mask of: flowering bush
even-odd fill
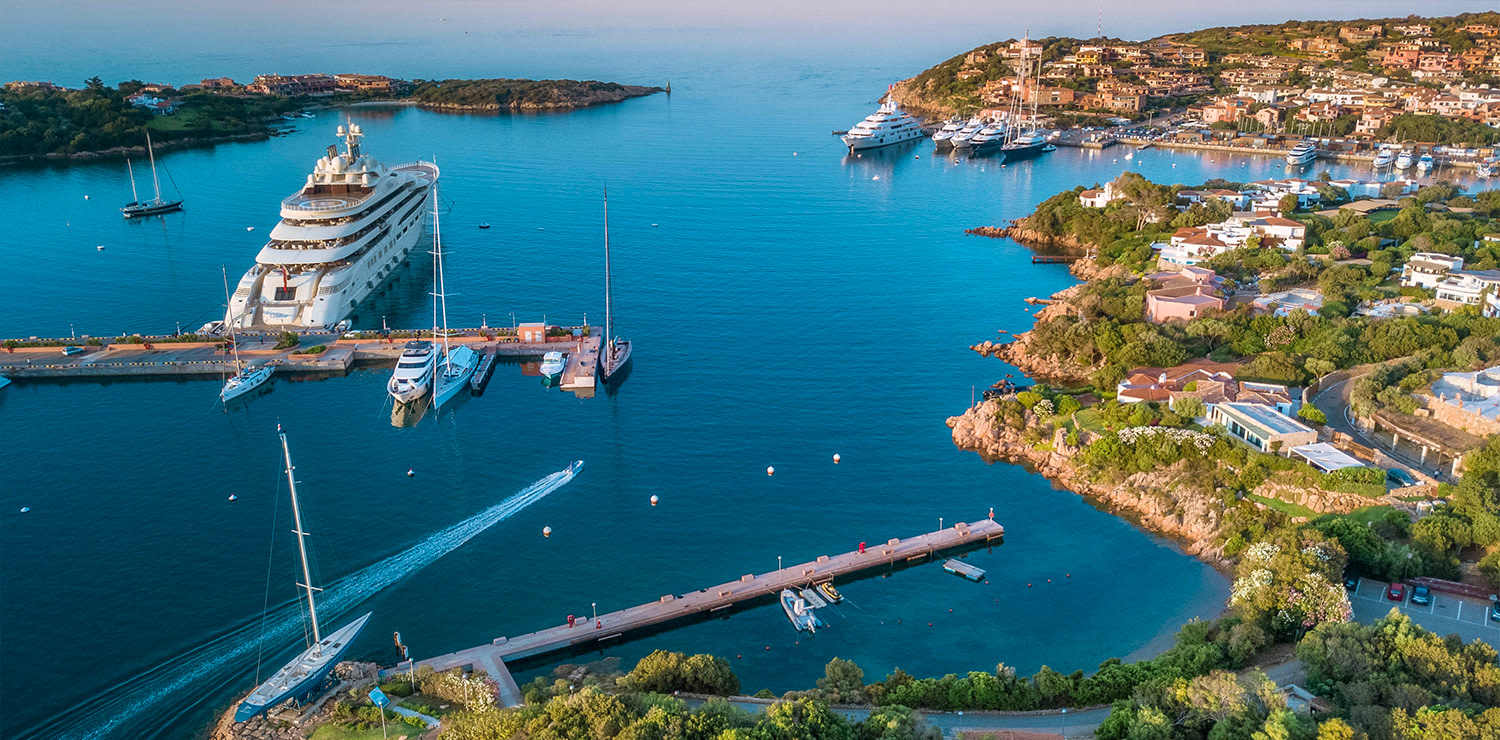
[[[1055,412],[1053,401],[1044,398],[1036,402],[1032,407],[1033,413],[1042,418],[1053,416]]]
[[[1290,546],[1269,542],[1259,542],[1245,549],[1231,592],[1230,603],[1248,622],[1258,623],[1271,632],[1285,636],[1293,636],[1324,622],[1341,622],[1350,620],[1351,610],[1346,591],[1336,580],[1344,565],[1344,552],[1335,542],[1316,539],[1320,535],[1310,534],[1309,538]]]

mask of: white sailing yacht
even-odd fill
[[[605,337],[599,360],[602,370],[602,379],[606,384],[625,367],[630,358],[632,347],[632,341],[614,335],[612,325],[612,274],[610,256],[607,203],[607,188],[604,190],[604,224],[606,275],[606,314],[604,326]]]
[[[439,220],[438,187],[434,183],[433,192],[434,207],[433,216],[435,278],[433,295],[436,328],[437,318],[441,316],[443,353],[438,363],[434,384],[434,410],[439,409],[458,394],[460,390],[467,388],[480,360],[479,355],[466,345],[450,346],[446,306],[446,294]],[[435,328],[434,345],[437,340]]]
[[[244,722],[287,700],[304,701],[318,692],[329,674],[357,637],[371,615],[367,613],[329,635],[322,636],[313,592],[321,590],[312,586],[304,538],[306,534],[301,523],[294,471],[285,434],[278,424],[278,433],[283,449],[301,563],[302,581],[296,585],[305,590],[313,644],[285,665],[244,699],[235,713],[235,723]]]
[[[235,332],[235,322],[228,322],[229,342],[234,357],[236,372],[224,382],[220,395],[222,403],[227,403],[253,390],[268,381],[274,371],[274,366],[267,364],[252,370],[240,360]],[[227,305],[230,299],[227,283],[227,271],[222,268]]]
[[[148,155],[151,164],[154,189],[154,198],[150,201],[141,201],[137,192],[133,174],[133,167],[127,158],[127,167],[130,174],[133,201],[121,208],[122,215],[127,219],[171,212],[181,210],[183,202],[181,199],[169,201],[162,198],[159,180],[154,159],[154,153],[148,130],[146,136]]]

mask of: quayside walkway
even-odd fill
[[[512,707],[522,703],[521,693],[504,662],[590,643],[612,640],[628,632],[695,615],[723,610],[742,602],[777,593],[786,588],[801,587],[874,568],[934,557],[941,552],[1003,538],[1005,528],[990,518],[974,523],[960,523],[936,531],[904,539],[892,539],[884,543],[833,556],[820,556],[816,560],[758,575],[747,574],[735,580],[679,596],[666,595],[652,602],[600,615],[595,622],[584,617],[574,625],[563,624],[515,637],[501,637],[487,644],[416,662],[418,666],[429,666],[440,672],[458,668],[484,671],[499,684],[501,704]],[[406,671],[410,664],[403,664],[398,670]]]

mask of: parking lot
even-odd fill
[[[1440,635],[1457,634],[1466,642],[1476,639],[1481,639],[1494,646],[1500,647],[1500,623],[1488,618],[1489,601],[1434,592],[1429,605],[1414,605],[1409,602],[1412,587],[1408,585],[1402,603],[1387,600],[1386,591],[1389,584],[1368,579],[1360,579],[1357,590],[1349,595],[1355,621],[1366,623],[1373,622],[1385,616],[1393,606],[1410,617],[1414,623]]]

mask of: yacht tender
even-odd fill
[[[318,160],[304,187],[281,202],[281,220],[274,226],[253,267],[238,281],[224,320],[240,329],[269,329],[334,326],[357,309],[406,258],[421,236],[425,198],[440,174],[436,164],[419,161],[392,167],[361,151],[362,130],[357,124],[337,127],[346,149],[340,153],[334,145]]]

